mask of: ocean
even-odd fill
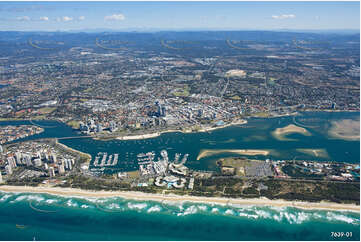
[[[297,240],[333,240],[330,232],[343,232],[349,235],[336,240],[352,240],[356,241],[360,239],[360,213],[319,210],[306,210],[290,207],[278,207],[234,206],[183,202],[171,203],[165,203],[150,201],[129,200],[117,197],[111,198],[94,198],[66,197],[43,194],[19,193],[8,193],[0,192],[0,240],[158,240]]]
[[[100,198],[96,199],[54,196],[45,194],[13,193],[0,193],[0,240],[209,240],[360,240],[360,214],[351,212],[316,210],[303,210],[291,207],[285,208],[252,206],[242,207],[187,203],[163,203],[151,201],[135,201],[118,198]],[[189,158],[185,165],[192,169],[203,170],[218,170],[214,160],[222,157],[235,155],[226,152],[197,160],[198,156],[203,149],[265,149],[270,151],[269,156],[252,156],[257,159],[303,159],[360,163],[360,140],[348,141],[330,137],[328,132],[334,121],[347,120],[359,120],[360,112],[306,112],[296,117],[262,118],[250,118],[245,125],[234,126],[203,133],[166,133],[152,139],[123,141],[119,140],[103,141],[86,138],[61,140],[60,142],[70,147],[95,156],[98,152],[119,153],[120,161],[113,172],[137,170],[136,154],[143,152],[154,151],[158,156],[162,149],[166,149],[172,159],[176,153],[189,154]],[[70,127],[55,121],[33,121],[46,129],[43,133],[22,139],[20,141],[30,140],[38,138],[78,136]],[[276,139],[271,133],[276,129],[290,124],[295,124],[305,128],[311,135],[292,134],[287,136],[288,141]],[[2,121],[0,125],[9,125],[32,124],[28,121]],[[312,153],[300,152],[300,149],[317,149],[322,151],[325,156],[318,156]],[[330,232],[344,232],[343,238],[333,238]]]

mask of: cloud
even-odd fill
[[[62,17],[57,17],[56,20],[58,22],[63,22],[61,21],[66,22],[74,20],[73,19],[73,17],[64,16]]]
[[[30,21],[31,20],[30,17],[26,16],[23,16],[15,18],[19,21]]]
[[[68,21],[72,21],[74,19],[71,17],[65,16],[61,19],[66,22]]]
[[[82,16],[78,17],[78,20],[81,21],[85,20],[85,16]]]
[[[294,18],[297,16],[293,14],[283,14],[281,15],[272,15],[272,18],[275,19],[289,19]]]
[[[122,14],[114,14],[112,15],[106,16],[105,15],[104,20],[109,21],[115,20],[117,21],[121,21],[125,19],[125,16]]]
[[[46,16],[44,16],[39,18],[41,19],[39,20],[44,21],[48,21],[50,19]]]

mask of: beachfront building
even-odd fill
[[[160,176],[156,177],[154,184],[159,187],[163,187],[167,186],[167,188],[175,188],[179,189],[185,187],[186,181],[186,179],[182,177],[180,178],[173,175],[168,175],[170,176]]]
[[[6,173],[7,175],[11,175],[13,173],[12,168],[10,165],[6,165],[5,168]]]
[[[55,175],[55,171],[54,167],[49,167],[49,171],[48,169],[49,173],[50,178],[51,177],[54,177]]]

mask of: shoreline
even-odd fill
[[[79,154],[87,157],[87,161],[84,163],[90,163],[91,159],[92,161],[92,156],[90,154],[82,152],[78,150],[76,150],[65,145],[59,142],[57,138],[56,140],[56,145],[58,145],[67,150],[70,150],[72,152],[77,153]]]
[[[135,135],[129,135],[116,137],[115,139],[120,140],[136,140],[152,138],[158,137],[162,134],[164,133],[168,133],[179,132],[184,134],[189,133],[207,132],[212,131],[219,129],[225,128],[230,126],[246,124],[248,121],[244,119],[233,122],[217,127],[202,127],[201,129],[193,131],[188,129],[184,130],[173,130],[175,129],[161,131],[152,133]]]
[[[319,202],[319,203],[295,201],[277,200],[272,200],[265,198],[255,198],[251,199],[216,197],[205,197],[184,195],[184,196],[171,194],[167,195],[148,193],[129,191],[95,191],[72,188],[50,187],[39,187],[17,186],[12,186],[4,185],[0,187],[0,191],[14,193],[42,193],[60,196],[71,197],[100,198],[119,197],[132,200],[152,201],[163,202],[167,201],[170,202],[181,202],[201,203],[212,204],[229,205],[258,206],[290,207],[311,210],[325,210],[348,211],[360,213],[360,206],[355,204],[341,204],[329,202]]]

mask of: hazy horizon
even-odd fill
[[[129,29],[155,30],[172,30],[176,31],[185,30],[249,30],[272,31],[286,30],[299,31],[359,30],[360,26],[360,2],[355,2],[0,2],[0,29],[7,31],[78,31],[98,29],[107,29],[111,31],[121,31]]]

